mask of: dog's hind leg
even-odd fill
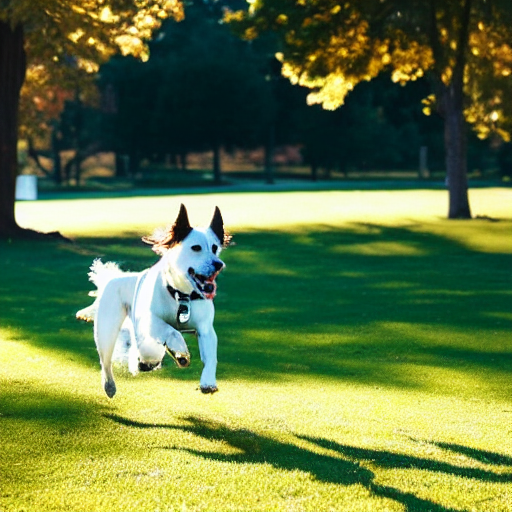
[[[127,283],[122,283],[123,278],[115,279],[108,283],[100,298],[96,315],[94,327],[95,340],[100,359],[102,370],[102,381],[104,389],[108,397],[111,398],[116,394],[116,386],[114,380],[112,369],[112,357],[119,332],[128,312],[126,301],[123,301],[123,289]]]

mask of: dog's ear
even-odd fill
[[[153,246],[152,248],[155,253],[162,255],[167,250],[171,248],[175,245],[183,241],[193,229],[190,224],[185,206],[181,204],[179,212],[175,222],[171,228],[163,231],[156,231],[153,235],[142,238],[142,241]]]
[[[179,212],[175,222],[171,229],[172,233],[172,237],[173,245],[179,243],[184,240],[193,229],[190,224],[187,211],[185,205],[181,204]]]
[[[223,219],[219,208],[216,207],[210,226],[210,228],[214,233],[217,237],[221,243],[223,247],[227,247],[231,240],[231,236],[225,232],[224,227]]]
[[[222,216],[219,208],[215,206],[215,211],[211,222],[210,227],[221,243],[223,243],[224,237],[224,228]]]

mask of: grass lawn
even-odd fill
[[[16,213],[20,224],[48,231],[56,229],[75,240],[75,244],[0,242],[0,508],[1,512],[290,511],[365,511],[506,512],[512,509],[512,189],[471,190],[472,213],[487,217],[470,221],[445,221],[447,193],[434,190],[209,194],[182,196],[19,202]],[[157,226],[173,221],[181,201],[187,205],[192,223],[206,223],[218,204],[237,245],[222,253],[228,267],[219,280],[216,325],[219,341],[218,394],[203,395],[197,390],[201,367],[195,338],[190,338],[192,367],[179,370],[166,358],[163,370],[133,377],[120,367],[116,373],[118,393],[112,401],[103,393],[91,326],[74,321],[75,312],[89,303],[87,269],[94,257],[116,260],[126,269],[141,270],[156,261],[152,252],[138,240]]]

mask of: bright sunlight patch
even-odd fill
[[[0,435],[2,440],[0,510],[10,512],[296,511],[441,512],[509,512],[512,475],[511,411],[512,251],[512,190],[495,188],[469,191],[474,214],[485,218],[468,221],[447,221],[447,191],[349,191],[192,195],[26,202],[16,205],[21,225],[47,231],[58,230],[76,241],[72,244],[0,241]],[[123,269],[139,271],[155,263],[155,256],[139,239],[174,220],[181,201],[188,206],[192,224],[208,223],[213,206],[219,206],[236,244],[221,254],[228,267],[219,278],[215,324],[219,339],[219,394],[203,396],[196,386],[202,367],[196,340],[190,337],[191,367],[179,370],[166,358],[162,370],[134,376],[119,371],[118,394],[113,401],[104,396],[91,325],[75,322],[74,313],[89,303],[87,271],[94,257],[117,261]]]

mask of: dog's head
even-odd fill
[[[228,245],[231,237],[225,233],[221,211],[216,207],[211,223],[208,227],[198,228],[193,228],[190,224],[185,206],[181,205],[179,213],[175,222],[171,228],[162,232],[143,238],[144,242],[151,244],[154,251],[165,259],[167,278],[172,287],[186,294],[190,294],[194,291],[204,298],[212,300],[215,296],[217,287],[216,278],[225,267],[225,263],[219,258],[222,249]]]

